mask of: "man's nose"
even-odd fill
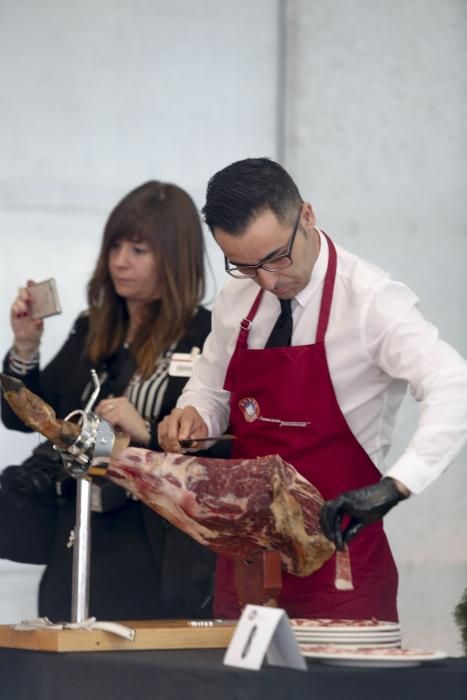
[[[271,291],[275,288],[277,282],[278,274],[279,273],[266,270],[262,268],[258,268],[256,272],[256,276],[258,283],[262,288],[266,290]]]

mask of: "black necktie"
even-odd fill
[[[292,320],[291,299],[279,299],[281,307],[281,312],[274,326],[265,346],[266,348],[277,347],[290,346],[291,343],[293,324]]]

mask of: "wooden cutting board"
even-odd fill
[[[55,652],[69,652],[168,649],[211,648],[226,648],[230,642],[236,623],[217,625],[210,627],[194,627],[186,620],[126,621],[121,623],[134,629],[136,633],[134,641],[129,641],[110,633],[98,630],[69,630],[43,629],[24,631],[17,631],[10,625],[0,625],[0,647]]]

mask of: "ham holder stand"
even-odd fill
[[[92,477],[104,475],[116,441],[116,434],[110,424],[92,411],[100,390],[100,385],[96,372],[92,370],[93,392],[84,409],[71,412],[65,420],[79,424],[80,434],[68,448],[56,448],[61,454],[65,470],[77,481],[75,526],[70,539],[73,551],[71,623],[56,623],[44,618],[24,621],[17,625],[0,625],[0,647],[21,648],[30,650],[64,652],[79,651],[103,651],[182,648],[224,648],[229,646],[237,621],[211,620],[161,620],[113,622],[101,622],[89,616],[89,583],[91,540],[91,495]],[[261,553],[253,562],[235,559],[235,583],[241,607],[250,604],[275,606],[281,587],[281,565],[279,553],[274,551]]]

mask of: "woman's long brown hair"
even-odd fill
[[[136,360],[139,372],[144,379],[153,373],[156,361],[162,353],[185,334],[193,321],[194,313],[205,293],[204,258],[204,245],[200,216],[190,196],[178,186],[150,180],[132,191],[120,201],[111,213],[105,226],[103,239],[95,270],[88,285],[88,299],[90,318],[90,326],[87,341],[87,352],[92,362],[96,362],[115,353],[125,341],[128,323],[128,315],[125,300],[116,294],[109,271],[108,263],[110,247],[117,240],[128,240],[145,242],[155,255],[160,282],[161,298],[148,304],[146,317],[140,326],[131,344],[131,350]]]

